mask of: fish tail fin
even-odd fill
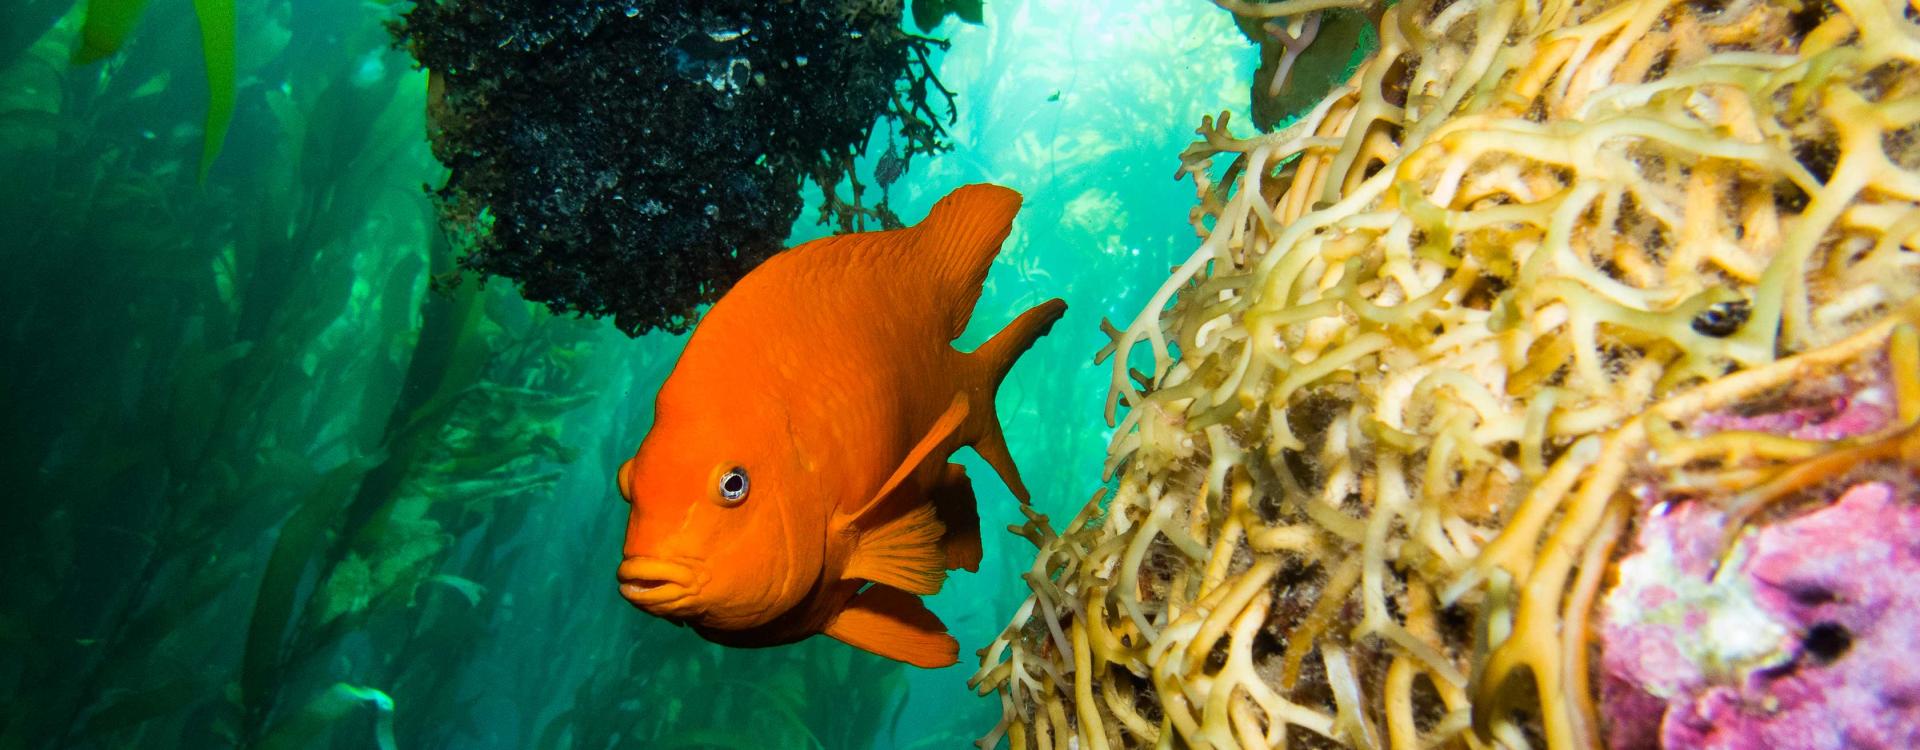
[[[971,354],[987,369],[991,386],[997,389],[1018,358],[1023,354],[1064,315],[1068,305],[1062,298],[1052,298],[1027,310]]]
[[[1016,360],[1023,354],[1063,316],[1067,307],[1064,300],[1055,297],[1026,311],[972,354],[985,371],[988,382],[987,393],[995,394]],[[993,406],[990,402],[986,408],[977,410],[985,422],[976,433],[981,436],[972,444],[974,448],[996,472],[1017,498],[1024,503],[1030,501],[1030,494],[1020,478],[1007,446],[1001,424]]]
[[[934,298],[946,309],[949,327],[949,340],[956,339],[963,333],[980,296],[993,259],[1010,233],[1013,219],[1023,200],[1018,192],[1001,186],[983,183],[959,187],[938,201],[923,220],[913,228],[919,238],[913,251],[915,265],[935,286]]]

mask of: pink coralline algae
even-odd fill
[[[1614,748],[1703,748],[1753,750],[1768,748],[1920,748],[1920,603],[1920,509],[1911,493],[1884,481],[1863,481],[1847,487],[1831,505],[1750,532],[1728,557],[1715,558],[1725,519],[1706,503],[1688,502],[1643,521],[1635,553],[1622,561],[1622,582],[1608,598],[1602,631],[1602,713],[1609,719],[1608,744]],[[1665,584],[1630,580],[1636,564],[1668,571]],[[1729,567],[1715,575],[1709,570],[1717,558]]]
[[[1891,422],[1893,415],[1892,397],[1884,387],[1873,387],[1848,395],[1834,396],[1819,403],[1778,412],[1751,416],[1732,414],[1712,414],[1704,416],[1694,424],[1694,429],[1706,432],[1737,430],[1765,432],[1803,440],[1833,440],[1878,430]]]

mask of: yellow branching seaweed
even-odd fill
[[[1243,140],[1209,117],[1181,159],[1201,198],[1192,220],[1203,242],[1114,339],[1109,418],[1120,417],[1107,465],[1120,479],[1056,533],[1041,515],[1018,530],[1041,550],[1026,578],[1034,592],[983,656],[976,689],[1000,694],[1005,716],[982,746],[1006,736],[1014,748],[1208,747],[1599,747],[1588,659],[1590,614],[1635,513],[1634,478],[1713,464],[1726,512],[1743,519],[1846,462],[1920,459],[1920,338],[1920,159],[1920,5],[1903,0],[1838,0],[1834,3],[1515,0],[1405,0],[1381,14],[1379,52],[1344,86],[1285,131]],[[1877,358],[1891,363],[1898,414],[1892,434],[1827,442],[1754,434],[1678,435],[1676,424]],[[1280,16],[1351,3],[1295,0],[1241,8]],[[1214,159],[1232,160],[1216,183]]]

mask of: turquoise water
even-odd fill
[[[238,104],[228,142],[204,183],[196,180],[206,88],[191,4],[156,0],[120,55],[88,68],[67,64],[79,16],[64,3],[6,0],[1,6],[25,22],[0,41],[0,253],[9,271],[0,298],[10,494],[1,531],[0,747],[961,747],[993,726],[1001,708],[965,687],[983,648],[1022,602],[1033,548],[1003,529],[1024,520],[1014,500],[971,451],[963,454],[979,496],[986,556],[977,574],[957,572],[929,603],[962,643],[959,666],[914,670],[822,638],[777,649],[727,650],[631,608],[613,587],[626,515],[610,479],[650,426],[653,396],[686,338],[657,333],[629,340],[606,322],[551,315],[499,282],[436,296],[426,283],[445,247],[424,187],[445,177],[424,139],[425,77],[387,43],[388,4],[239,3]],[[1244,110],[1255,54],[1226,14],[1206,3],[989,0],[982,27],[947,20],[937,74],[959,97],[952,152],[916,164],[891,190],[892,207],[911,223],[953,186],[990,180],[1027,197],[961,345],[969,349],[1041,299],[1065,297],[1069,314],[1015,369],[998,397],[1005,430],[1039,511],[1064,521],[1101,486],[1107,368],[1093,366],[1101,318],[1127,319],[1194,243],[1192,184],[1170,179],[1201,115]],[[791,242],[825,235],[805,210]],[[886,147],[877,132],[862,173]]]

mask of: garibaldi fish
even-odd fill
[[[1011,365],[1065,313],[1065,302],[1054,298],[1028,310],[971,354],[951,345],[963,332],[1021,200],[1012,189],[982,184],[955,189],[914,228],[826,237],[777,254],[743,277],[702,319],[657,397],[655,425],[619,472],[618,487],[630,510],[618,585],[624,598],[651,614],[690,625],[706,639],[731,646],[772,646],[821,633],[882,656],[929,668],[956,663],[958,643],[919,598],[939,591],[948,569],[976,570],[982,553],[975,497],[963,467],[949,459],[958,448],[971,445],[1023,503],[1029,497],[1009,454],[994,406],[995,394]]]

